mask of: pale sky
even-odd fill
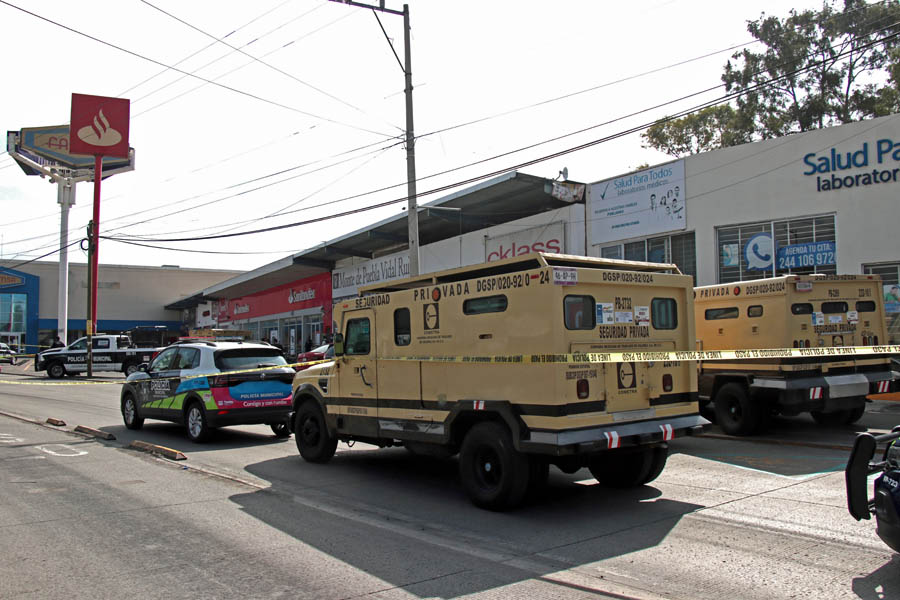
[[[100,235],[158,238],[198,237],[288,224],[404,198],[401,202],[375,210],[277,231],[224,239],[149,243],[193,252],[163,250],[101,240],[100,263],[249,270],[401,212],[406,203],[406,150],[400,141],[405,125],[403,72],[372,11],[324,0],[259,0],[255,2],[153,0],[61,1],[0,0],[4,55],[1,65],[0,124],[3,131],[68,123],[72,92],[131,100],[130,144],[136,151],[136,170],[102,182]],[[630,2],[501,0],[410,1],[415,128],[418,193],[500,171],[624,131],[723,94],[722,89],[659,108],[652,108],[717,85],[730,47],[751,41],[745,23],[763,13],[783,17],[792,9],[819,8],[822,2],[771,0],[634,0]],[[6,153],[0,155],[0,258],[24,261],[59,249],[57,187],[38,177],[27,177]],[[670,158],[642,147],[637,133],[519,169],[526,173],[553,178],[566,166],[570,180],[589,183]],[[76,205],[70,213],[71,242],[82,236],[92,211],[93,183],[78,183]],[[401,61],[404,57],[402,16],[379,15]],[[73,262],[86,262],[86,255],[74,246],[68,255]],[[420,205],[464,188],[419,197]],[[17,6],[60,24],[55,25],[9,6]],[[403,10],[400,1],[386,0],[386,8]],[[709,57],[665,68],[712,53]]]

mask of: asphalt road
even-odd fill
[[[176,425],[149,422],[138,433],[124,429],[118,407],[119,384],[43,386],[47,379],[12,373],[4,364],[0,387],[0,412],[38,421],[57,416],[68,424],[56,430],[0,415],[0,503],[0,544],[9,549],[0,560],[0,598],[119,597],[462,598],[661,598],[674,599],[900,598],[900,560],[876,537],[873,522],[856,522],[847,514],[842,470],[856,430],[885,431],[900,422],[899,404],[876,402],[857,428],[823,429],[807,418],[777,419],[765,437],[739,441],[718,435],[674,441],[666,470],[651,486],[618,492],[599,487],[585,470],[570,476],[552,469],[549,485],[515,512],[491,513],[471,506],[458,483],[455,460],[429,460],[411,456],[403,450],[341,445],[328,465],[311,465],[298,458],[293,439],[277,440],[265,426],[223,428],[208,445],[192,445]],[[122,448],[135,439],[180,449],[188,459],[175,463]],[[89,440],[67,431],[80,424],[111,432],[116,441]],[[60,454],[85,450],[87,454],[54,456],[46,450],[58,447]]]

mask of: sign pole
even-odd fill
[[[98,290],[99,275],[98,271],[99,237],[100,199],[102,172],[102,154],[95,155],[94,179],[93,218],[93,231],[91,268],[92,272],[92,284],[93,288],[92,293],[91,320],[96,328],[98,323],[97,312]]]

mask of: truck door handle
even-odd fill
[[[362,380],[365,385],[369,387],[373,387],[372,384],[368,383],[366,380],[365,376],[366,366],[359,366],[358,371]]]

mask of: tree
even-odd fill
[[[677,157],[711,150],[750,141],[749,137],[742,134],[734,124],[737,112],[729,105],[723,104],[702,109],[677,119],[665,119],[655,122],[642,136],[644,147],[651,147]]]
[[[843,11],[835,8],[836,0],[825,0],[820,11],[791,11],[785,19],[763,15],[757,20],[748,22],[748,32],[766,47],[760,53],[747,48],[733,55],[725,66],[722,77],[727,93],[737,95],[731,104],[708,108],[680,119],[656,122],[642,137],[645,145],[675,155],[702,151],[880,116],[900,110],[900,42],[900,1],[892,0],[869,4],[864,0],[844,0]]]

